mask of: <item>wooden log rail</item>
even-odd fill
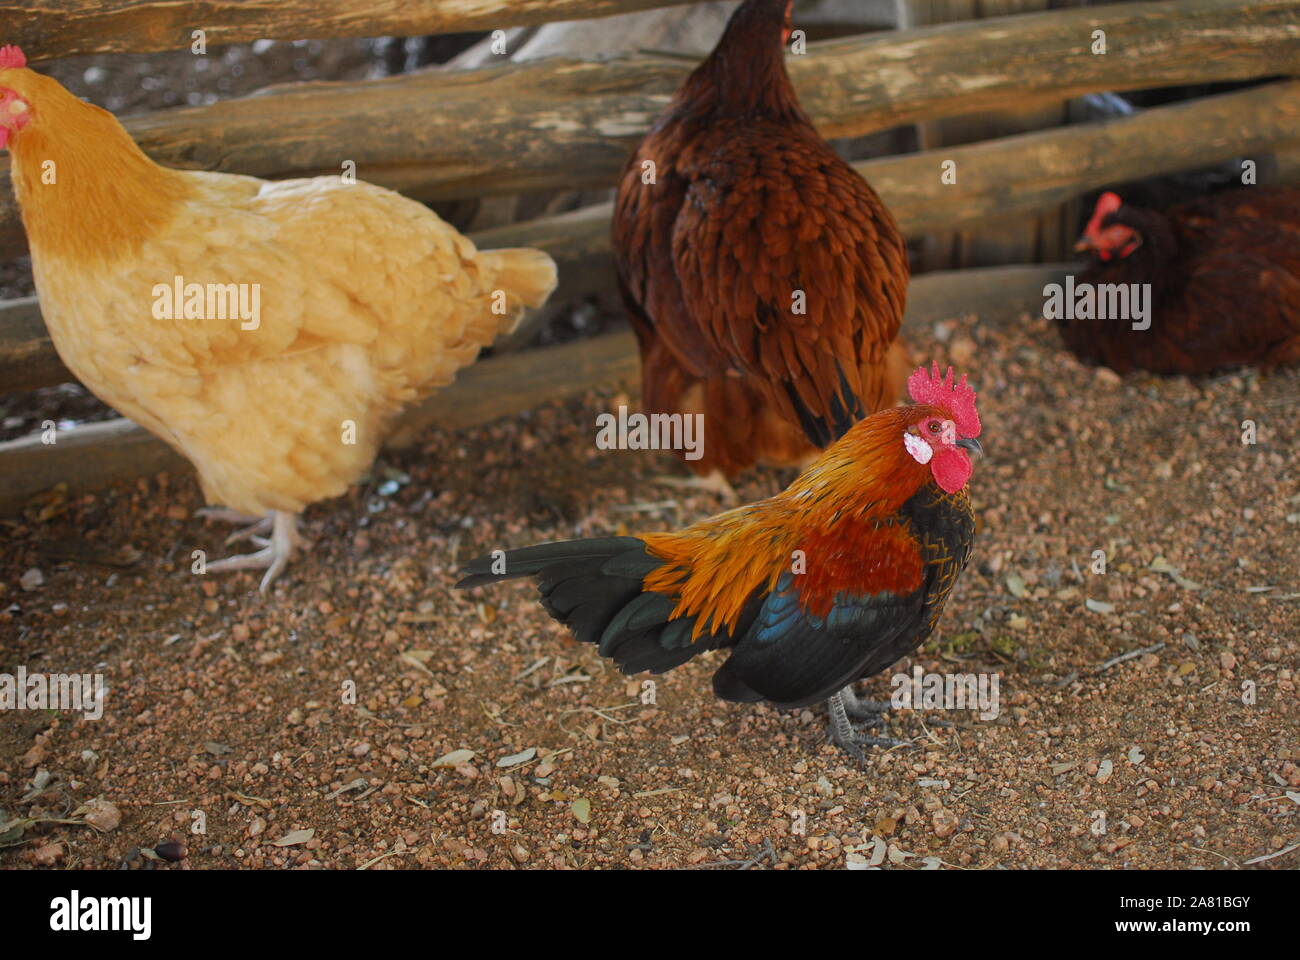
[[[31,60],[102,53],[149,52],[190,47],[193,30],[204,29],[208,44],[241,43],[265,38],[279,40],[425,35],[498,29],[617,14],[688,3],[694,0],[400,0],[390,3],[366,3],[359,0],[210,0],[204,3],[178,3],[173,0],[0,0],[0,21],[5,27],[3,42],[21,45]]]
[[[910,237],[1021,213],[1046,209],[1103,186],[1230,159],[1257,156],[1300,138],[1300,81],[1282,81],[1241,91],[1157,108],[1126,118],[1059,128],[959,147],[861,162],[855,167],[872,182]],[[558,216],[498,228],[473,235],[480,247],[539,246],[560,261],[560,299],[576,299],[608,288],[613,282],[609,240],[610,204],[600,204]],[[41,321],[35,299],[0,303],[0,392],[32,389],[73,379],[59,361]],[[948,158],[956,162],[957,184],[942,184],[939,164]],[[514,343],[522,342],[528,334],[527,321]]]
[[[319,82],[275,87],[253,97],[127,118],[124,124],[150,155],[170,165],[273,177],[337,173],[343,160],[356,162],[358,176],[425,200],[610,184],[632,143],[646,130],[690,68],[678,58],[642,55],[606,62],[555,59],[468,71],[431,70],[360,83]],[[854,136],[902,122],[1062,99],[1091,92],[1300,74],[1300,0],[1162,0],[1154,2],[1060,10],[822,42],[789,61],[794,84],[819,127],[826,136]],[[9,184],[7,161],[0,162],[0,258],[20,252],[24,243]],[[1107,31],[1108,53],[1091,53],[1093,29]]]
[[[638,382],[639,368],[635,338],[627,330],[553,347],[519,352],[483,360],[462,371],[453,385],[406,411],[388,446],[407,446],[429,425],[455,430],[475,426],[536,405],[570,397],[598,387]],[[128,420],[116,420],[80,426],[60,435],[53,445],[44,445],[36,435],[0,445],[0,515],[18,511],[33,495],[64,482],[73,495],[166,470],[183,471],[191,468],[181,456]],[[968,312],[978,313],[992,322],[1012,322],[1023,310],[1041,307],[1043,285],[1060,279],[1067,270],[1067,264],[1000,267],[929,274],[912,281],[904,330],[922,340],[930,335],[925,325]]]

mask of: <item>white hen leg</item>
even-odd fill
[[[272,517],[270,513],[262,517],[244,514],[238,511],[217,507],[201,508],[196,514],[202,518],[218,522],[238,525],[242,528],[232,533],[223,542],[228,545],[247,539],[255,539],[256,535],[264,534],[271,529]]]
[[[272,535],[269,541],[254,540],[266,544],[262,549],[254,553],[227,558],[208,564],[207,569],[211,572],[223,572],[248,569],[265,569],[266,573],[260,584],[260,591],[265,593],[270,584],[277,578],[287,565],[298,547],[309,548],[312,543],[301,536],[297,528],[297,514],[274,510],[271,515],[272,523]]]

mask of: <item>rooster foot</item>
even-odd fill
[[[878,701],[858,698],[851,685],[842,689],[838,695],[847,715],[852,718],[862,720],[877,720],[883,725],[884,721],[881,715],[891,710],[894,705],[889,701]]]
[[[658,484],[682,489],[695,490],[716,494],[725,502],[731,504],[737,504],[741,502],[739,496],[723,474],[715,470],[707,475],[687,478],[668,476],[659,476],[654,478],[654,482]]]
[[[282,511],[273,511],[267,519],[272,527],[272,535],[269,540],[251,536],[250,531],[241,531],[237,536],[250,535],[256,545],[265,545],[255,553],[236,556],[216,561],[207,565],[208,572],[224,572],[249,569],[266,569],[259,587],[260,592],[265,593],[272,582],[282,573],[298,548],[309,548],[312,544],[300,534],[297,528],[297,515]]]
[[[860,770],[865,764],[864,747],[880,747],[886,749],[903,746],[910,746],[909,742],[887,737],[864,735],[857,730],[850,720],[850,703],[855,717],[868,719],[864,726],[884,726],[885,722],[879,711],[870,708],[877,705],[887,708],[890,704],[870,701],[859,701],[849,686],[827,700],[830,717],[830,739],[857,760]]]

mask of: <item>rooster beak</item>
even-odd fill
[[[1087,236],[1081,236],[1075,244],[1073,249],[1077,252],[1083,252],[1094,249],[1092,242]]]
[[[983,454],[983,449],[980,442],[977,438],[971,437],[969,438],[963,438],[958,440],[956,445],[967,450],[971,455],[982,458]]]

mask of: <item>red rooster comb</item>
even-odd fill
[[[1100,230],[1102,221],[1109,215],[1119,210],[1122,205],[1122,200],[1116,193],[1107,191],[1098,198],[1093,214],[1084,231],[1086,237]]]
[[[15,68],[23,68],[27,66],[27,60],[23,52],[18,46],[12,45],[7,45],[0,48],[0,70]]]
[[[930,372],[923,367],[917,369],[908,379],[908,388],[914,402],[939,406],[950,410],[959,433],[963,437],[976,437],[980,434],[982,427],[976,407],[976,393],[968,384],[965,373],[959,382],[954,384],[954,373],[952,367],[948,368],[946,378],[940,376],[938,365],[934,363]]]

